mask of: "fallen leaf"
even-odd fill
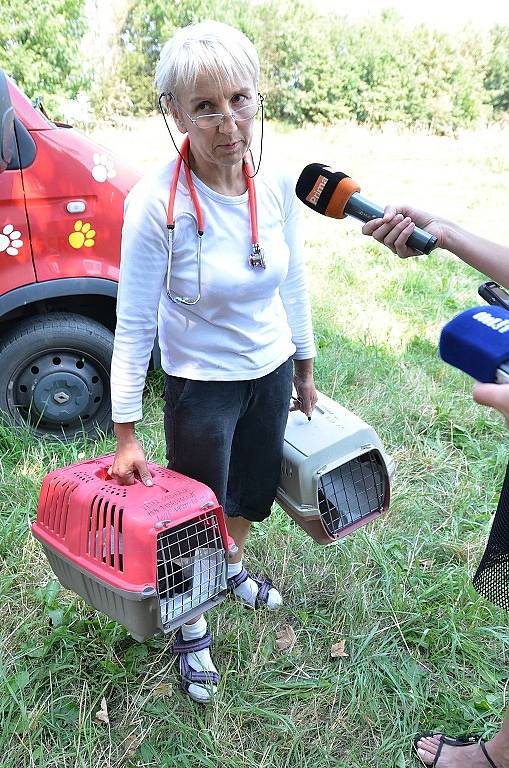
[[[345,649],[345,640],[341,640],[331,646],[331,658],[345,658],[349,656]]]
[[[168,682],[161,682],[152,688],[151,694],[154,698],[158,698],[171,695],[173,692],[173,685]]]
[[[276,646],[279,651],[291,650],[294,646],[297,640],[296,635],[293,629],[290,625],[285,625],[284,627],[276,632]]]
[[[106,700],[104,696],[101,701],[100,709],[95,713],[94,720],[97,723],[109,724],[109,718]]]

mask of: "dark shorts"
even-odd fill
[[[212,489],[227,515],[231,517],[239,516],[252,521],[261,521],[269,515],[279,481],[284,438],[292,388],[293,363],[290,359],[273,372],[261,378],[247,381],[200,381],[166,375],[164,421],[168,467],[204,483]]]

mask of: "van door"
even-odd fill
[[[4,73],[0,69],[0,295],[20,286],[35,282],[30,236],[16,134],[25,131],[24,126],[15,117],[11,103],[7,82]]]

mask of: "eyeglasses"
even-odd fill
[[[202,115],[196,117],[192,117],[184,110],[180,107],[186,116],[198,127],[202,129],[207,129],[217,127],[223,122],[225,118],[230,117],[236,123],[253,119],[263,105],[263,97],[259,93],[256,102],[255,102],[231,111],[226,115],[222,113],[218,113]]]

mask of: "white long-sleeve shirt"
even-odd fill
[[[142,397],[146,373],[155,335],[158,329],[163,369],[170,375],[200,380],[247,380],[261,377],[271,372],[292,355],[295,359],[310,359],[316,354],[299,232],[299,210],[293,182],[288,176],[258,175],[255,179],[258,208],[259,242],[265,253],[266,269],[250,268],[251,232],[247,193],[232,197],[219,194],[192,175],[204,217],[201,274],[201,299],[193,306],[174,303],[166,294],[166,277],[169,251],[166,221],[170,185],[175,166],[173,161],[158,172],[142,179],[131,191],[126,199],[117,308],[117,322],[111,374],[112,408],[113,420],[118,423],[137,421],[142,417]],[[175,225],[170,288],[175,295],[195,298],[198,290],[196,215],[181,168],[175,203]]]

